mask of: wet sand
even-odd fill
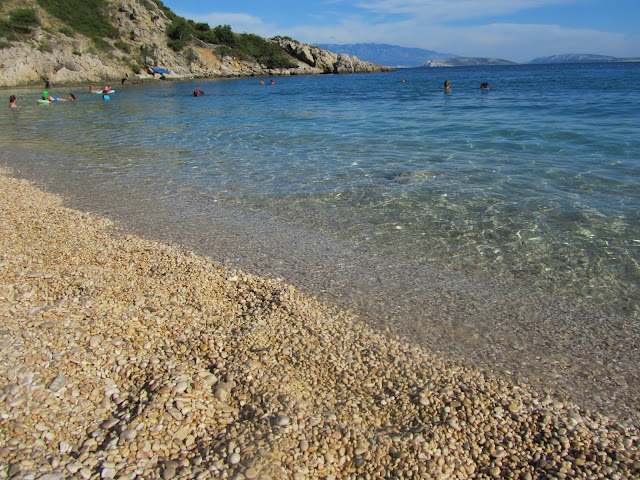
[[[0,316],[0,478],[297,478],[634,478],[640,474],[639,437],[634,425],[619,423],[522,383],[505,381],[484,370],[466,366],[374,330],[347,313],[303,295],[282,282],[237,271],[172,246],[117,232],[112,222],[63,207],[60,198],[37,190],[25,181],[0,176]]]

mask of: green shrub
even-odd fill
[[[172,40],[187,40],[191,34],[192,28],[184,18],[180,17],[176,17],[172,22],[166,29],[166,35]]]
[[[114,40],[113,46],[119,50],[126,53],[130,53],[131,51],[131,45],[126,42],[119,39],[115,41]]]
[[[192,48],[189,48],[185,50],[184,54],[184,58],[186,62],[190,65],[195,61],[199,59],[198,55],[196,54]]]
[[[13,45],[9,42],[3,41],[0,41],[0,50],[3,49],[11,47]]]
[[[39,45],[38,50],[45,53],[51,53],[53,50],[52,46],[48,43],[43,43]]]
[[[81,52],[77,50],[73,50],[72,53],[73,54],[79,56],[83,55],[82,54]]]
[[[224,45],[233,46],[235,42],[235,35],[232,31],[230,25],[225,25],[223,26],[219,25],[213,29],[218,43]]]
[[[110,6],[101,0],[38,0],[39,4],[51,15],[66,23],[72,29],[92,39],[97,48],[104,50],[110,50],[112,46],[103,40],[104,37],[115,39],[119,38],[119,31],[115,26],[110,23],[107,9]]]
[[[67,27],[62,27],[58,29],[58,31],[68,37],[73,38],[75,37],[73,30]]]
[[[16,9],[9,11],[9,23],[16,32],[23,33],[29,33],[32,27],[39,25],[39,22],[35,13],[35,10],[28,8],[23,8],[21,9]]]
[[[92,40],[94,44],[98,49],[106,52],[110,52],[113,48],[113,47],[110,43],[105,40],[101,38],[92,38]]]
[[[176,52],[178,52],[182,50],[186,44],[187,43],[183,40],[179,39],[175,40],[168,40],[167,44],[170,48]]]
[[[264,64],[268,68],[272,69],[277,68],[295,68],[297,65],[284,51],[278,44],[269,41],[255,34],[241,34],[236,36],[235,41],[235,47],[244,54],[249,56]]]
[[[141,70],[141,67],[139,65],[135,64],[131,64],[131,68],[134,74],[139,74]]]
[[[194,28],[197,31],[203,32],[207,32],[211,30],[211,29],[208,23],[195,23]]]
[[[12,30],[10,25],[9,22],[1,18],[0,19],[0,37],[6,37],[7,35],[12,34]]]

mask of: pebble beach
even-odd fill
[[[304,295],[283,282],[233,270],[179,248],[120,233],[111,221],[63,207],[62,200],[2,171],[0,181],[0,478],[17,479],[308,479],[446,479],[491,478],[519,479],[552,478],[619,479],[640,477],[639,433],[636,426],[591,412],[542,390],[497,378],[491,372],[438,357],[421,347],[403,343],[390,333],[375,331],[353,316]]]

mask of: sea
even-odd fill
[[[268,77],[262,86],[259,77],[116,84],[110,101],[89,92],[89,86],[48,88],[49,93],[63,99],[72,91],[79,100],[41,105],[39,88],[2,89],[5,95],[18,94],[18,109],[3,108],[0,114],[0,164],[64,198],[67,205],[113,219],[121,230],[173,244],[211,258],[216,264],[286,281],[307,294],[346,310],[373,328],[453,362],[474,365],[509,381],[522,382],[603,415],[638,423],[640,409],[640,63],[579,64],[399,69],[390,73]],[[192,97],[194,88],[204,90],[204,96]]]

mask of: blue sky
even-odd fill
[[[284,0],[237,0],[233,2],[221,2],[210,0],[163,0],[164,4],[179,15],[198,21],[208,22],[212,26],[229,24],[236,33],[254,33],[266,37],[285,35],[306,43],[383,43],[408,47],[416,47],[465,56],[496,57],[519,62],[526,62],[536,57],[567,53],[590,53],[624,57],[640,57],[640,0],[344,0],[326,0],[315,2]]]

